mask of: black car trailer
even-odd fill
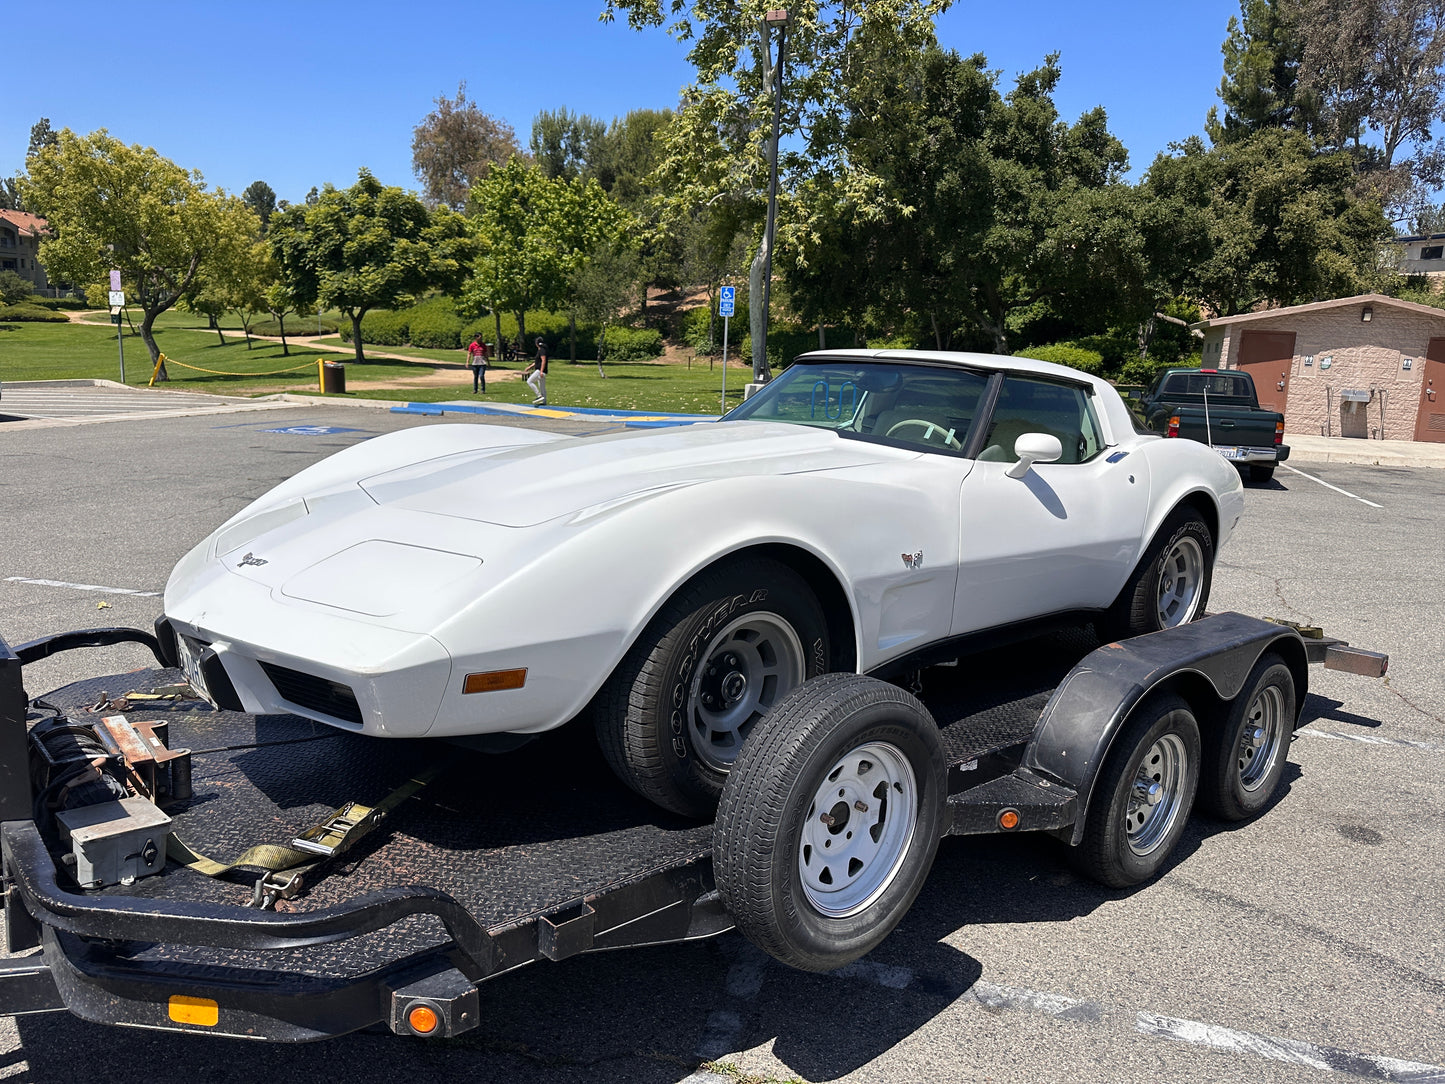
[[[1121,887],[1158,874],[1196,804],[1224,820],[1244,820],[1266,810],[1281,779],[1313,663],[1379,677],[1388,660],[1318,634],[1229,613],[1162,632],[1101,647],[1086,629],[1055,631],[902,676],[917,694],[871,676],[828,674],[795,691],[758,724],[730,774],[715,824],[697,824],[660,811],[615,781],[587,733],[570,725],[500,756],[433,742],[373,739],[293,716],[256,716],[202,704],[185,687],[165,638],[130,629],[85,630],[0,649],[0,831],[8,960],[0,961],[0,1014],[67,1010],[91,1022],[282,1041],[315,1040],[382,1023],[401,1035],[454,1036],[480,1023],[479,984],[525,965],[597,950],[686,941],[738,928],[781,961],[816,971],[842,966],[880,942],[915,899],[943,835],[1041,831],[1060,838],[1083,873]],[[22,687],[22,666],[63,650],[130,641],[150,647],[161,667],[77,683],[31,700]],[[96,810],[120,806],[147,811],[124,822],[131,835],[98,847]]]

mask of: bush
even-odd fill
[[[323,318],[320,322],[321,332],[317,331],[318,322],[315,316],[301,316],[291,315],[286,318],[285,334],[289,338],[295,337],[314,336],[318,334],[333,335],[338,332],[338,325],[336,321]],[[278,336],[282,333],[280,325],[275,319],[268,319],[251,323],[250,330],[251,335],[268,336]],[[349,342],[349,324],[347,337]]]
[[[24,302],[30,297],[33,288],[31,283],[12,269],[0,270],[0,303],[7,305],[12,305]]]
[[[663,351],[663,340],[661,332],[653,329],[632,329],[621,327],[608,327],[601,338],[604,361],[616,362],[650,360],[661,356]]]
[[[58,298],[47,299],[48,307],[68,311],[83,311],[90,308],[86,299],[67,296]]]
[[[435,306],[418,306],[410,310],[408,340],[412,346],[435,349],[458,349],[463,345],[460,340],[464,324],[454,309],[448,310]]]
[[[904,350],[913,349],[917,346],[912,337],[900,335],[887,338],[870,338],[867,342],[867,348],[874,350]]]
[[[715,320],[711,337],[709,333],[710,313],[716,312],[716,301],[711,306],[705,305],[689,309],[682,317],[680,335],[681,340],[699,354],[711,353],[720,355],[722,351],[723,318],[719,315],[711,318]],[[733,317],[729,317],[729,356],[737,356],[740,343],[747,333],[749,325],[749,310],[746,301],[738,300]]]
[[[68,321],[67,316],[44,307],[26,302],[22,302],[18,304],[0,305],[0,321],[35,322],[52,322],[63,323]]]
[[[1104,370],[1104,359],[1101,352],[1071,343],[1057,344],[1031,347],[1015,353],[1015,357],[1024,357],[1067,366],[1094,375],[1101,375]]]

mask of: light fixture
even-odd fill
[[[1362,322],[1370,322],[1372,319],[1372,307],[1368,305],[1363,308],[1362,315]]]
[[[784,9],[773,9],[766,12],[763,17],[764,22],[773,27],[780,27],[788,24],[790,17],[788,11]]]

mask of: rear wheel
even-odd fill
[[[1226,821],[1241,821],[1254,816],[1267,807],[1280,785],[1288,760],[1288,751],[1296,715],[1296,691],[1293,673],[1278,654],[1269,651],[1257,662],[1222,726],[1209,735],[1205,743],[1205,764],[1199,797],[1201,807],[1212,815]]]
[[[1071,853],[1071,861],[1078,871],[1109,887],[1122,888],[1142,883],[1160,872],[1183,832],[1196,795],[1200,770],[1201,744],[1197,721],[1186,703],[1175,695],[1156,695],[1141,702],[1117,738],[1090,798],[1083,839]]]
[[[665,605],[641,635],[599,695],[595,707],[595,723],[603,753],[617,774],[636,791],[664,808],[690,817],[711,817],[729,770],[758,720],[794,688],[826,669],[831,649],[824,614],[805,581],[788,567],[770,559],[746,559],[702,574]]]
[[[1165,521],[1103,622],[1103,631],[1106,636],[1121,638],[1153,632],[1187,623],[1204,614],[1210,592],[1215,553],[1212,534],[1201,515],[1194,508],[1182,507],[1174,511]]]
[[[763,721],[738,758],[724,788],[714,832],[714,870],[720,895],[742,933],[776,959],[807,971],[827,971],[843,966],[871,950],[893,929],[915,899],[931,866],[945,822],[947,766],[937,725],[922,704],[906,691],[872,678],[833,673],[812,681],[789,696]]]

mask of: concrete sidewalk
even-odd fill
[[[1286,433],[1284,442],[1292,449],[1288,463],[1341,463],[1398,467],[1424,467],[1445,468],[1445,443],[1392,440],[1371,440]]]

